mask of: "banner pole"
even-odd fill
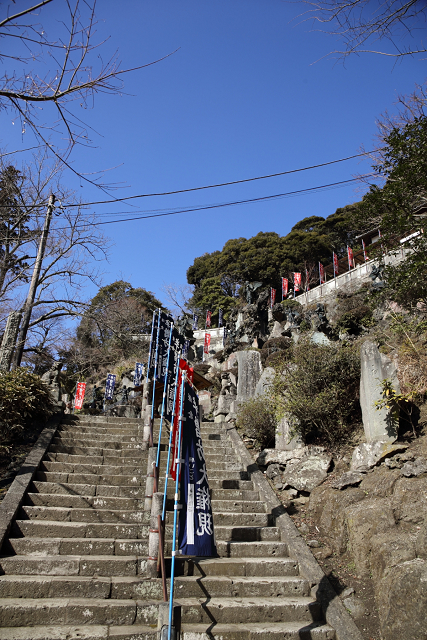
[[[157,363],[158,355],[159,339],[160,327],[161,311],[159,307],[158,312],[157,337],[156,340],[156,348],[154,368],[153,384],[152,399],[151,418],[150,425],[150,441],[149,446],[152,447],[154,446],[153,436],[154,426],[155,395],[155,391],[157,372]]]
[[[174,505],[174,514],[173,535],[172,548],[171,569],[170,588],[169,617],[168,640],[171,640],[173,607],[174,580],[176,549],[176,534],[178,514],[178,498],[179,482],[180,468],[182,424],[183,420],[183,409],[185,392],[186,376],[186,372],[183,370],[181,381],[182,392],[180,400],[179,422],[178,443],[177,452],[176,473]]]
[[[157,452],[156,463],[155,478],[156,478],[155,484],[158,485],[158,476],[160,460],[161,440],[163,419],[164,415],[165,401],[169,368],[170,353],[171,349],[172,336],[174,325],[175,324],[171,323],[168,350],[166,369],[162,401],[162,405],[159,431]],[[156,488],[157,491],[157,485]]]
[[[171,452],[172,448],[173,427],[175,419],[175,415],[177,392],[178,388],[179,372],[180,370],[179,365],[181,357],[181,351],[178,358],[178,363],[175,380],[174,397],[173,401],[172,418],[172,422],[169,439],[169,445],[167,462],[165,480],[164,495],[162,517],[162,521],[165,522],[166,512],[166,506],[167,492],[169,473]]]
[[[77,381],[76,386],[73,402],[73,408],[72,412],[74,415],[75,409],[75,402],[77,393],[78,383]]]

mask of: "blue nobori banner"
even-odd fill
[[[108,374],[107,377],[105,391],[105,399],[112,399],[114,391],[116,379],[116,375],[114,374]]]
[[[219,311],[218,320],[218,326],[219,328],[223,326],[223,311],[220,307]]]
[[[165,313],[159,310],[153,314],[152,334],[151,332],[150,348],[148,368],[148,374],[151,378],[154,374],[156,369],[156,379],[159,380],[163,379],[166,372],[166,366],[170,332],[173,325],[173,321],[172,317]]]
[[[145,364],[136,362],[135,365],[134,386],[140,386],[142,381],[143,373],[144,369],[144,365]]]
[[[193,331],[197,330],[198,328],[198,320],[199,316],[195,314],[193,314],[193,323],[192,327]]]
[[[166,401],[164,417],[169,421],[172,422],[172,416],[173,402],[175,390],[176,375],[177,369],[179,365],[180,355],[182,349],[185,341],[183,336],[178,332],[176,328],[173,328],[170,353],[169,356],[169,366],[168,370],[163,377],[164,381],[167,372],[166,389]]]
[[[193,388],[186,382],[185,387],[183,432],[181,457],[184,461],[181,473],[180,501],[181,505],[178,534],[178,547],[182,555],[211,557],[217,555],[214,534],[213,520],[209,486],[200,430],[198,397]]]

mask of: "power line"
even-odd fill
[[[233,185],[262,180],[309,170],[326,166],[342,162],[359,157],[368,155],[374,152],[370,151],[357,154],[343,158],[314,165],[266,175],[227,182],[213,184],[190,188],[164,192],[157,192],[141,194],[101,201],[82,203],[79,206],[88,206],[106,204],[110,204],[116,202],[121,202],[132,199],[150,197],[155,197],[185,193]],[[63,205],[63,208],[77,206],[76,205]]]
[[[182,213],[201,211],[252,203],[266,201],[288,197],[302,195],[328,189],[338,188],[347,184],[357,181],[361,178],[371,177],[377,174],[366,174],[360,177],[304,189],[248,199],[200,206],[170,211],[165,211],[161,213],[156,213],[140,216],[134,215],[139,212],[134,212],[133,217],[116,220],[111,220],[100,222],[87,221],[86,223],[76,225],[77,228],[85,226],[90,223],[93,226],[98,226],[123,222],[127,222],[144,219],[176,215]],[[66,229],[66,227],[58,227],[57,230]],[[112,212],[111,215],[117,215]]]
[[[245,183],[277,177],[305,171],[344,162],[351,159],[368,155],[374,151],[368,151],[343,158],[305,167],[244,179],[195,187],[164,192],[157,192],[133,195],[109,200],[78,203],[61,205],[62,209],[68,208],[89,206],[107,204],[111,204],[117,202],[122,202],[133,199],[151,197],[155,197],[180,194],[185,193]],[[46,202],[42,202],[37,204],[25,205],[23,204],[19,207],[23,209],[30,208],[35,208],[46,204]],[[0,205],[0,208],[7,208],[8,205]]]

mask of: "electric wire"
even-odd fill
[[[368,151],[343,158],[313,165],[265,175],[226,182],[222,183],[218,183],[170,191],[146,193],[121,197],[108,200],[88,202],[83,202],[67,204],[61,204],[62,209],[68,208],[91,206],[116,203],[134,199],[152,197],[159,197],[203,190],[217,188],[267,179],[297,173],[323,167],[328,166],[371,154],[374,151]],[[21,209],[30,208],[34,208],[38,206],[42,206],[47,203],[43,201],[37,204],[26,205],[24,204],[20,205]],[[0,205],[0,208],[8,207],[8,205]]]
[[[141,212],[134,212],[131,217],[98,222],[91,220],[80,224],[76,224],[74,228],[85,227],[88,223],[92,226],[98,226],[139,220],[153,218],[176,215],[183,213],[202,211],[252,203],[269,201],[282,198],[302,195],[335,188],[339,188],[353,182],[360,180],[358,177],[342,181],[293,191],[247,199],[221,203],[211,204],[180,209],[178,210],[167,210],[160,213],[151,213],[141,216],[135,214]],[[370,177],[376,174],[367,174],[360,177]],[[57,227],[56,230],[66,229],[66,227]],[[111,212],[112,216],[115,213]]]

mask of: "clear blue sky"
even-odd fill
[[[408,58],[395,65],[390,58],[368,54],[342,62],[323,58],[337,43],[327,34],[314,31],[311,24],[294,18],[307,6],[278,0],[137,0],[102,0],[97,7],[99,38],[111,36],[104,50],[104,57],[118,48],[123,68],[150,62],[180,48],[166,60],[127,76],[123,96],[97,95],[92,109],[82,109],[79,115],[102,135],[93,137],[96,149],[76,149],[72,156],[75,167],[84,172],[117,166],[109,174],[109,181],[128,186],[113,193],[114,197],[138,193],[166,191],[257,176],[325,162],[357,153],[362,145],[370,149],[376,133],[376,118],[392,105],[398,94],[408,93],[425,80],[426,62]],[[360,187],[353,185],[308,195],[209,211],[104,226],[104,230],[114,242],[110,262],[104,266],[104,285],[120,278],[150,290],[164,300],[161,288],[164,283],[186,283],[186,271],[196,256],[222,248],[228,238],[250,237],[261,231],[274,231],[284,236],[297,221],[309,215],[328,216],[339,207],[360,199]],[[123,204],[93,208],[99,213],[184,207],[264,196],[340,181],[369,170],[369,162],[355,160],[328,167],[253,183],[194,193],[133,201],[132,207]],[[29,147],[33,140],[30,133],[21,138],[8,113],[0,112],[1,146],[9,150]],[[105,198],[105,194],[69,175],[68,180],[86,202]],[[50,30],[61,15],[63,1],[58,0],[54,11],[47,5],[39,19]]]

